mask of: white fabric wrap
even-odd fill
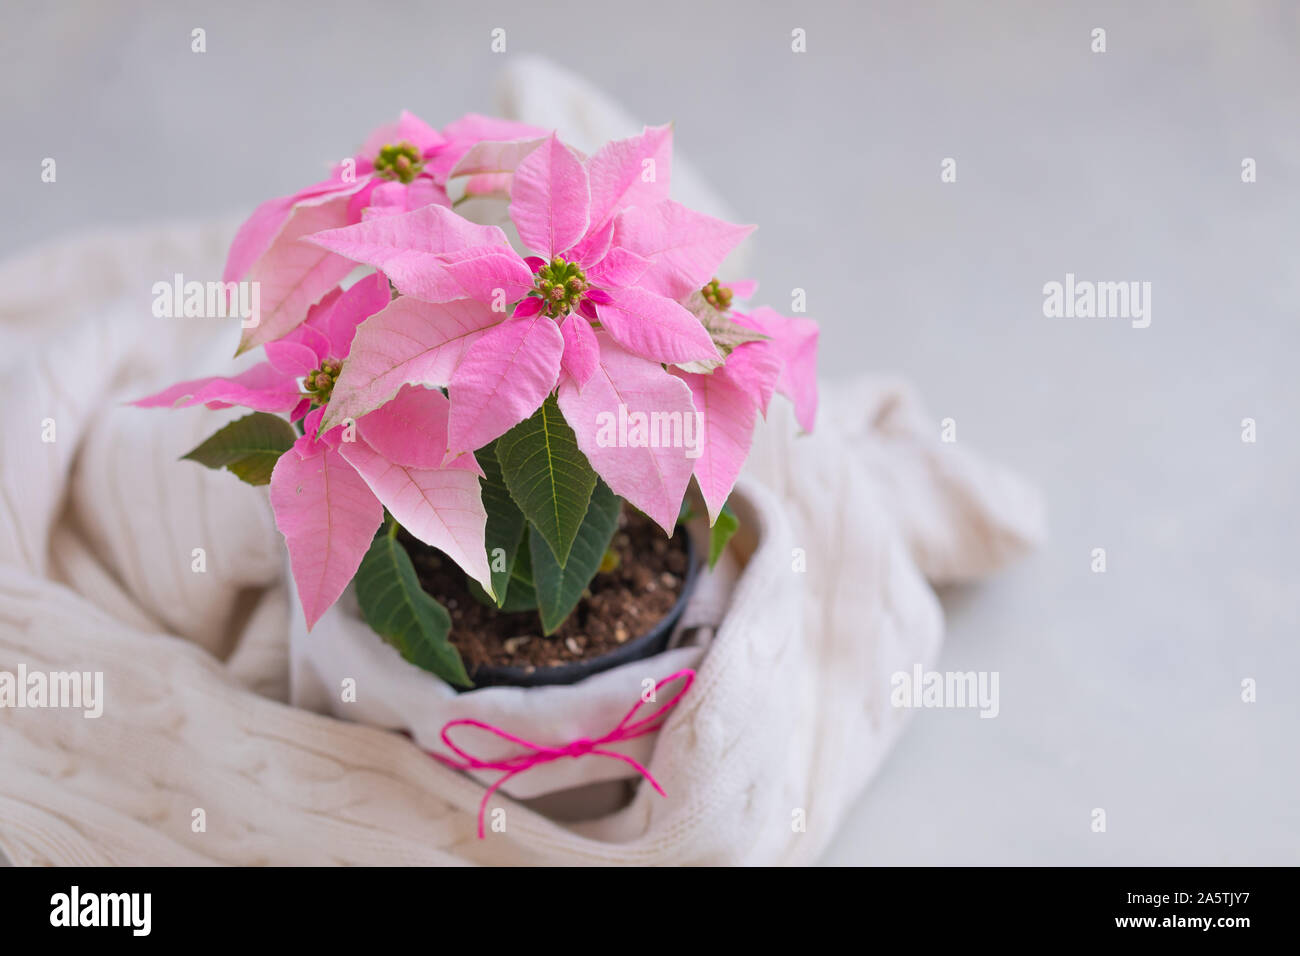
[[[700,662],[715,619],[703,609],[719,605],[720,575],[710,575],[690,610],[692,644],[599,673],[574,685],[527,688],[491,686],[460,694],[435,676],[405,662],[396,651],[376,636],[362,619],[351,590],[308,633],[299,603],[294,603],[290,628],[291,704],[348,720],[405,731],[424,749],[458,759],[441,741],[441,729],[452,720],[472,718],[537,744],[561,746],[581,738],[596,740],[610,733],[641,699],[646,680],[653,684]],[[598,782],[640,776],[633,767],[615,758],[563,759],[542,764],[508,780],[501,790],[523,800]],[[520,753],[519,746],[478,728],[451,728],[451,741],[480,760],[497,761]],[[651,758],[654,734],[601,747],[624,754],[644,765]],[[503,775],[500,769],[476,772],[479,780],[489,784]],[[647,716],[666,699],[657,697],[636,715]],[[355,695],[342,693],[346,681]]]
[[[121,403],[183,377],[229,372],[234,330],[214,320],[154,319],[149,310],[154,282],[219,275],[232,224],[199,228],[155,228],[57,243],[0,265],[0,669],[103,672],[105,707],[98,720],[61,709],[0,709],[0,851],[17,864],[807,863],[815,860],[900,730],[906,712],[889,706],[889,675],[935,660],[943,623],[931,583],[985,575],[1033,544],[1042,534],[1043,508],[1032,488],[937,437],[938,427],[903,387],[868,379],[826,389],[816,434],[797,437],[787,402],[775,399],[737,496],[743,528],[735,540],[736,581],[703,592],[693,612],[719,621],[706,654],[690,646],[573,688],[542,691],[486,690],[452,699],[353,622],[346,604],[319,627],[319,651],[298,658],[303,699],[310,670],[325,690],[345,669],[376,676],[358,683],[360,724],[288,705],[295,602],[285,584],[283,547],[263,491],[177,458],[237,412],[138,410]],[[496,720],[530,737],[596,736],[612,728],[649,678],[688,664],[698,665],[698,680],[658,735],[636,745],[669,796],[639,785],[627,806],[596,819],[565,823],[502,796],[507,830],[474,837],[482,783],[430,759],[412,740],[383,727],[416,726],[422,743],[445,712]],[[534,62],[517,69],[508,84],[523,118],[581,132],[578,145],[631,132],[630,125],[575,81]],[[526,795],[619,772],[615,761],[591,755],[528,771]],[[718,213],[712,206],[678,161],[674,184],[684,200]],[[573,115],[550,116],[531,104],[564,104]],[[796,808],[806,812],[806,833],[790,826]]]

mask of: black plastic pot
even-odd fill
[[[522,667],[482,665],[470,674],[476,688],[492,686],[516,686],[525,687],[572,684],[598,673],[626,663],[647,658],[666,650],[671,634],[680,619],[699,577],[700,567],[691,538],[684,528],[679,527],[675,533],[684,537],[687,557],[687,570],[678,599],[670,611],[647,633],[630,640],[602,656],[552,667],[536,667],[529,672]]]

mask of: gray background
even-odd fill
[[[753,269],[774,305],[800,286],[823,330],[822,374],[899,371],[919,385],[936,418],[954,417],[960,441],[1017,467],[1047,491],[1052,538],[1043,552],[988,584],[944,595],[951,621],[940,668],[1001,672],[1001,716],[922,710],[842,829],[828,863],[1299,863],[1296,535],[1300,448],[1296,440],[1300,187],[1300,3],[604,3],[324,3],[269,4],[7,3],[0,49],[0,182],[5,183],[0,255],[89,228],[245,214],[257,200],[291,190],[404,105],[438,125],[468,109],[490,111],[502,57],[488,52],[489,30],[507,28],[510,55],[545,52],[578,70],[647,122],[675,121],[678,146],[746,220],[761,222]],[[1151,281],[1152,327],[1138,331],[1122,319],[1044,319],[1041,287],[1071,271],[1090,279]],[[43,156],[59,159],[57,189],[36,181]],[[958,159],[958,183],[940,184],[939,162]],[[1108,573],[1090,573],[1091,548],[1107,548]],[[208,53],[190,53],[189,30],[207,29]],[[1108,53],[1090,53],[1091,28],[1107,29]],[[1107,809],[1108,832],[1090,833],[1091,808]],[[1240,161],[1257,159],[1259,182],[1241,183]],[[1258,680],[1258,703],[1241,703],[1240,681]],[[1258,420],[1258,443],[1240,441],[1242,418]],[[792,28],[807,30],[808,53],[790,52]]]

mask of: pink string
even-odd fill
[[[481,802],[478,817],[478,838],[485,839],[484,819],[489,802],[494,793],[511,778],[536,766],[564,758],[576,758],[591,754],[617,759],[629,765],[644,777],[660,795],[667,796],[665,791],[646,767],[626,754],[600,748],[606,745],[641,737],[658,731],[671,711],[688,691],[696,677],[693,669],[683,669],[661,680],[655,686],[656,697],[659,689],[679,679],[684,680],[681,688],[668,700],[646,717],[633,720],[646,701],[640,698],[612,731],[596,740],[581,737],[562,746],[547,746],[528,741],[492,725],[474,719],[458,719],[447,722],[439,734],[445,746],[460,757],[459,761],[431,751],[429,755],[450,767],[461,770],[501,770],[504,774],[488,787]],[[468,726],[484,730],[530,751],[494,761],[486,761],[474,756],[452,742],[448,732],[456,726]]]

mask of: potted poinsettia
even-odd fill
[[[246,406],[252,413],[229,423],[185,457],[268,487],[277,526],[284,535],[306,626],[312,628],[351,585],[364,620],[407,661],[462,689],[489,684],[563,684],[663,649],[702,564],[715,562],[738,523],[726,502],[775,391],[792,398],[800,425],[811,431],[816,404],[816,325],[738,304],[754,292],[753,282],[720,282],[717,267],[750,230],[690,210],[669,198],[672,128],[656,126],[583,157],[552,132],[471,115],[439,131],[405,113],[322,183],[261,205],[235,238],[224,279],[261,282],[262,314],[241,337],[240,352],[262,347],[266,358],[239,374],[180,383],[136,403],[143,406]],[[711,531],[700,557],[680,527],[693,478]],[[459,200],[472,197],[500,203],[505,227],[468,220]]]

